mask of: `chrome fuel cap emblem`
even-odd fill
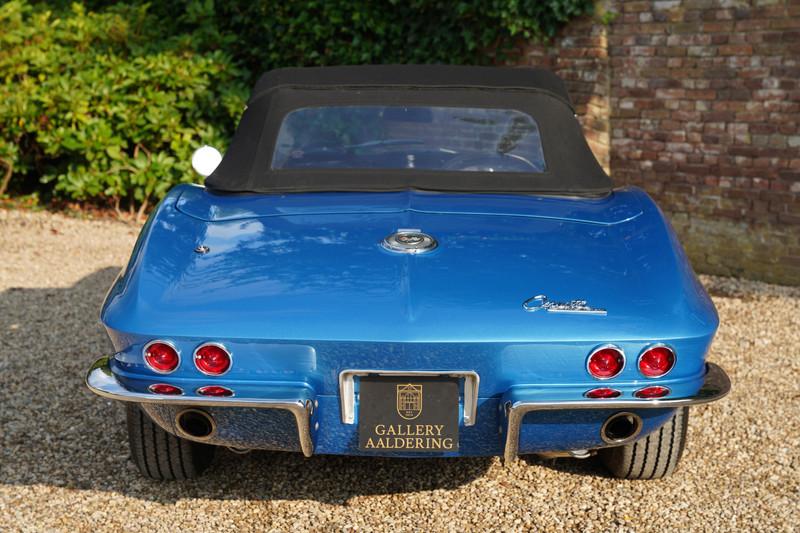
[[[436,248],[438,244],[434,238],[418,229],[398,229],[396,232],[386,237],[381,244],[387,250],[398,253],[419,254],[428,252]]]

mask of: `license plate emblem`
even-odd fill
[[[360,379],[359,389],[359,449],[372,452],[439,453],[458,451],[459,406],[459,381],[451,378],[402,376],[365,376]]]

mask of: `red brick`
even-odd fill
[[[781,170],[777,173],[781,179],[789,181],[800,181],[800,171]]]
[[[686,92],[686,97],[693,100],[712,100],[717,98],[717,91],[711,90],[692,90]],[[718,97],[725,98],[721,93]]]
[[[793,29],[800,28],[800,17],[786,17],[769,21],[769,27],[773,29],[784,29],[791,28]]]
[[[651,5],[649,1],[625,1],[622,6],[624,12],[643,12],[651,10]]]
[[[520,54],[525,62],[554,66],[565,80],[591,146],[618,184],[637,184],[652,194],[670,216],[682,216],[683,228],[689,216],[698,221],[706,217],[732,221],[739,229],[743,222],[755,231],[769,232],[768,243],[798,235],[772,256],[795,258],[795,280],[800,280],[800,159],[797,140],[800,136],[800,0],[787,0],[764,6],[728,1],[686,0],[672,8],[656,10],[654,2],[611,2],[623,13],[608,27],[593,26],[589,18],[569,25],[550,45],[531,47]],[[766,244],[750,243],[761,256],[770,254]],[[747,252],[742,252],[743,261],[736,272],[746,271]]]
[[[723,32],[732,32],[734,28],[738,29],[738,22],[735,27],[734,22],[729,22],[715,22],[714,23],[708,22],[702,25],[702,30],[708,32],[712,33]]]

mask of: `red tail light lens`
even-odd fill
[[[179,356],[177,350],[171,345],[161,341],[154,341],[146,345],[144,349],[144,358],[146,363],[150,368],[159,373],[168,373],[174,371],[177,367],[179,363]]]
[[[650,386],[637,390],[633,395],[638,398],[649,399],[660,398],[666,396],[670,393],[670,389],[666,387],[660,386]]]
[[[179,395],[183,394],[182,388],[167,384],[159,383],[157,384],[153,384],[148,387],[148,389],[151,393],[163,395]]]
[[[589,391],[585,393],[586,398],[599,399],[607,399],[619,397],[621,394],[621,392],[617,390],[609,388],[597,388]]]
[[[590,356],[587,363],[588,372],[594,377],[598,379],[608,379],[614,377],[620,373],[624,366],[624,356],[622,352],[619,348],[612,346],[607,346],[596,349]]]
[[[208,375],[221,375],[229,370],[231,363],[231,358],[229,353],[225,348],[220,345],[214,344],[207,344],[200,347],[195,351],[194,358],[196,367],[202,372]]]
[[[675,363],[675,354],[671,349],[665,346],[656,346],[645,350],[639,358],[638,365],[640,371],[645,377],[654,378],[664,376],[672,369]]]
[[[224,397],[228,397],[233,395],[233,391],[225,387],[213,385],[205,386],[198,389],[196,393],[206,396]]]

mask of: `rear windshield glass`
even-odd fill
[[[530,115],[516,110],[477,108],[420,106],[326,106],[299,108],[287,114],[281,125],[272,161],[272,169],[346,168],[355,169],[419,169],[439,171],[463,171],[541,173],[545,167],[538,125]]]

